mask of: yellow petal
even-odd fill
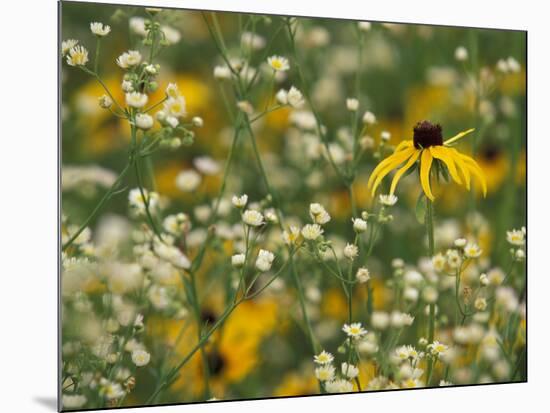
[[[449,139],[444,142],[444,145],[448,145],[453,143],[459,140],[468,134],[474,131],[476,129],[472,128],[465,131],[459,133],[453,137]]]
[[[457,168],[462,174],[464,178],[466,188],[469,192],[470,188],[470,180],[471,178],[469,169],[466,163],[462,160],[461,155],[456,149],[452,148],[447,148],[448,151],[450,151],[455,162],[455,164]]]
[[[430,184],[430,171],[433,158],[429,150],[423,150],[422,153],[420,167],[420,177],[421,185],[427,197],[432,201],[435,199],[431,191]]]
[[[430,146],[429,149],[433,157],[440,160],[445,163],[450,174],[453,179],[457,184],[461,185],[462,181],[459,176],[455,164],[455,162],[452,155],[449,151],[449,149],[442,146]]]
[[[390,194],[394,194],[395,189],[398,183],[401,178],[414,163],[415,163],[419,156],[421,151],[420,150],[416,150],[403,167],[398,170],[392,180],[391,186],[390,189]]]
[[[486,180],[484,174],[482,170],[476,162],[475,160],[468,156],[460,154],[461,158],[466,164],[468,168],[476,177],[480,182],[484,197],[487,193],[487,185]]]
[[[373,184],[371,193],[374,195],[378,186],[381,182],[384,177],[389,174],[392,170],[396,168],[408,158],[418,151],[414,148],[408,148],[408,149],[401,151],[397,154],[393,154],[391,157],[393,158],[392,162],[387,165],[383,170],[379,172]]]
[[[412,146],[413,145],[413,141],[409,140],[405,140],[405,141],[400,142],[397,146],[394,151],[394,153]]]
[[[378,164],[371,174],[367,186],[370,188],[379,173],[387,168],[387,166],[395,163],[399,159],[398,165],[402,162],[412,154],[415,148],[409,148],[396,153],[394,153],[386,158]]]

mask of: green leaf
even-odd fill
[[[423,193],[424,192],[421,192],[417,200],[415,211],[416,216],[417,220],[420,224],[424,224],[425,222],[426,210],[426,206],[425,197]]]

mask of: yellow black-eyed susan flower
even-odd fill
[[[420,164],[420,180],[423,191],[430,200],[434,200],[430,185],[430,173],[432,164],[435,158],[445,164],[450,175],[457,184],[464,185],[469,191],[471,175],[476,177],[481,185],[484,195],[488,192],[484,175],[478,164],[470,157],[461,153],[451,145],[475,129],[466,130],[443,142],[441,125],[423,121],[416,124],[413,130],[413,139],[401,142],[396,148],[394,153],[379,163],[372,173],[367,184],[373,195],[384,177],[401,165],[393,178],[390,189],[390,194],[394,194],[397,184],[403,175],[419,160]]]

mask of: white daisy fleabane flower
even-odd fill
[[[220,80],[227,80],[231,78],[231,70],[229,67],[225,66],[215,66],[214,69],[213,74],[215,79]]]
[[[63,394],[62,399],[62,405],[64,409],[76,409],[82,407],[87,401],[87,400],[86,396],[78,394]]]
[[[186,192],[191,192],[195,190],[200,184],[202,180],[201,176],[196,171],[192,170],[186,170],[182,171],[177,175],[176,180],[176,185],[181,191]]]
[[[432,263],[434,270],[438,272],[442,272],[444,269],[447,261],[444,255],[440,253],[437,253],[432,259]]]
[[[305,102],[303,95],[300,90],[293,86],[291,86],[291,87],[287,93],[287,101],[290,106],[294,108],[299,109],[303,107]]]
[[[288,92],[284,89],[280,89],[275,96],[278,103],[282,105],[284,105],[288,104]]]
[[[358,255],[358,248],[356,245],[347,243],[343,251],[345,257],[351,260],[355,259]]]
[[[367,229],[367,222],[364,220],[360,218],[352,218],[353,228],[355,232],[360,233],[365,232]]]
[[[371,125],[376,123],[376,117],[372,112],[368,111],[366,111],[363,116],[362,119],[362,121],[364,124]]]
[[[448,249],[446,253],[447,264],[452,268],[455,269],[459,267],[462,261],[462,260],[458,251],[454,249]]]
[[[186,116],[186,102],[184,96],[179,96],[175,98],[169,98],[164,102],[163,106],[163,110],[167,117],[171,117],[178,118]]]
[[[391,206],[395,205],[398,200],[398,197],[392,194],[383,194],[379,195],[379,200],[382,205],[387,206]]]
[[[479,276],[479,281],[482,286],[486,286],[490,284],[487,274],[483,273]]]
[[[137,114],[135,118],[136,126],[141,129],[145,130],[149,129],[153,126],[154,122],[153,117],[147,114],[140,113],[138,114]]]
[[[389,325],[390,323],[390,316],[388,313],[379,311],[374,311],[371,317],[371,322],[372,326],[376,329],[382,330],[386,329]]]
[[[466,246],[467,242],[468,241],[464,238],[458,238],[460,239],[456,239],[454,242],[455,247],[460,248],[462,248]]]
[[[290,69],[289,63],[287,58],[281,56],[273,55],[275,56],[268,57],[267,61],[270,67],[275,71],[286,71]]]
[[[359,370],[357,366],[343,362],[341,365],[341,371],[344,376],[350,379],[353,379],[357,377],[359,373]]]
[[[356,279],[357,279],[359,283],[365,283],[370,280],[370,273],[368,269],[364,267],[361,267],[357,270],[356,275]]]
[[[358,26],[361,31],[366,32],[370,31],[372,26],[373,25],[369,22],[365,21],[360,21],[362,22],[358,22]]]
[[[237,268],[241,268],[244,265],[245,261],[245,254],[240,253],[232,256],[231,261],[232,265]]]
[[[64,56],[73,48],[78,44],[78,40],[72,39],[69,39],[62,41],[61,48],[61,52],[62,56]]]
[[[323,229],[317,224],[306,224],[302,229],[301,233],[305,240],[315,240],[320,236],[323,234]]]
[[[173,83],[169,83],[166,88],[165,91],[167,97],[170,98],[176,99],[177,98],[181,95],[178,88],[177,84]]]
[[[464,253],[466,257],[471,258],[476,258],[480,256],[482,252],[482,251],[477,244],[473,243],[468,243],[464,248]]]
[[[125,52],[116,59],[116,62],[119,67],[126,69],[139,65],[141,63],[142,57],[139,51],[131,50]]]
[[[380,135],[382,141],[387,142],[391,139],[391,133],[388,131],[382,131]]]
[[[126,103],[129,106],[136,108],[141,108],[147,104],[148,100],[148,96],[139,92],[129,92],[131,93],[126,93],[125,97]]]
[[[338,380],[329,381],[325,383],[325,388],[327,392],[332,393],[348,393],[353,391],[353,386],[351,382],[347,380],[343,379],[336,379]]]
[[[193,164],[197,169],[200,172],[205,175],[215,175],[220,172],[221,168],[219,163],[212,158],[208,156],[198,156],[193,160]]]
[[[515,230],[507,231],[506,236],[507,242],[515,246],[523,246],[525,243],[525,231],[521,230],[513,229]]]
[[[241,44],[245,47],[250,48],[254,50],[259,50],[265,47],[266,43],[265,38],[255,33],[250,32],[246,31],[241,34]]]
[[[247,204],[248,200],[248,196],[247,194],[243,194],[239,196],[235,195],[232,198],[232,203],[235,207],[240,208],[242,208]]]
[[[275,257],[273,253],[269,251],[261,249],[260,250],[255,264],[257,269],[260,271],[265,272],[270,270]]]
[[[335,375],[335,367],[329,364],[325,364],[327,365],[322,365],[316,368],[315,371],[315,375],[318,380],[322,382],[333,380]]]
[[[204,126],[204,122],[203,118],[199,117],[200,116],[196,116],[191,119],[191,122],[195,127],[200,128]]]
[[[244,223],[250,226],[256,226],[254,227],[260,226],[264,223],[263,216],[261,213],[255,210],[246,210],[243,214],[242,218]]]
[[[300,235],[300,230],[298,227],[294,226],[290,226],[289,230],[288,231],[284,230],[282,234],[283,241],[288,245],[292,245],[293,244],[299,239]]]
[[[318,364],[330,364],[334,360],[334,356],[330,353],[324,350],[319,353],[319,354],[314,356],[314,362]]]
[[[357,322],[359,323],[344,324],[343,328],[342,329],[348,336],[349,337],[356,339],[358,339],[362,337],[367,334],[367,330],[366,330],[362,327],[361,323]]]
[[[177,43],[181,40],[181,33],[176,29],[166,25],[162,25],[161,29],[164,34],[164,38],[169,46]]]
[[[443,355],[448,349],[448,346],[438,341],[434,341],[434,342],[428,345],[427,347],[430,351],[432,355],[437,356]]]
[[[111,107],[113,103],[113,100],[108,96],[104,94],[105,95],[100,96],[98,99],[99,106],[104,109],[107,109]]]
[[[359,107],[359,103],[358,99],[354,98],[347,98],[346,101],[346,106],[348,111],[353,111],[353,112],[357,111]]]
[[[93,34],[100,37],[104,37],[110,33],[111,29],[109,25],[104,25],[103,23],[99,22],[91,22],[90,25],[90,29]]]
[[[144,366],[148,364],[150,360],[150,354],[144,350],[140,349],[137,349],[133,351],[131,355],[132,361],[136,366],[140,367]]]
[[[67,56],[67,64],[71,66],[84,66],[89,61],[87,49],[80,45],[77,45],[70,49]]]
[[[467,60],[468,58],[468,53],[467,49],[463,46],[460,46],[455,49],[454,56],[457,61],[461,61],[462,62]]]
[[[310,206],[309,211],[311,219],[312,217],[313,222],[322,225],[328,223],[331,219],[331,217],[322,205],[318,203],[311,203]]]

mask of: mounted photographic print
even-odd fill
[[[62,1],[60,5],[60,292],[59,379],[60,409],[76,410],[318,395],[392,390],[526,381],[526,190],[526,32],[505,30],[144,7]]]

